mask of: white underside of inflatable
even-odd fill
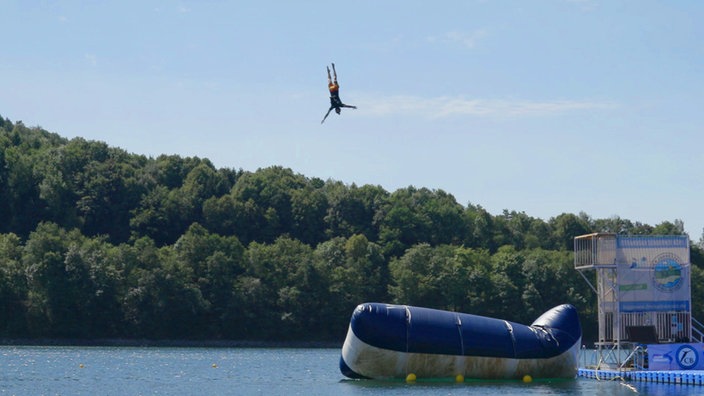
[[[522,359],[434,354],[400,352],[371,346],[360,340],[350,328],[342,349],[342,358],[351,370],[365,377],[376,379],[404,378],[412,372],[419,378],[451,378],[462,374],[465,378],[488,379],[520,379],[527,375],[537,378],[575,378],[577,373],[579,348],[581,341],[576,342],[572,348],[558,356],[545,359]]]

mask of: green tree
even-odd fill
[[[122,300],[123,270],[121,261],[114,258],[114,247],[100,238],[90,238],[80,237],[71,241],[66,252],[64,260],[65,270],[74,289],[71,299],[75,302],[74,312],[69,318],[80,331],[79,336],[87,338],[96,338],[115,337],[121,335],[123,330],[123,323]]]
[[[85,166],[80,174],[74,177],[80,180],[77,186],[78,199],[75,204],[82,223],[82,231],[86,236],[108,235],[112,242],[118,243],[127,241],[130,235],[130,213],[139,203],[141,195],[144,191],[144,187],[137,182],[136,177],[137,169],[126,152],[109,148],[107,158],[101,161],[91,161]]]
[[[677,219],[673,222],[666,221],[659,224],[654,227],[651,233],[653,235],[685,235],[684,228],[684,224],[682,220]]]
[[[327,235],[329,239],[340,237],[348,238],[357,234],[361,234],[371,241],[377,241],[379,237],[379,222],[382,210],[385,206],[389,195],[382,187],[367,185],[360,187],[354,184],[347,186],[341,182],[330,181],[323,187],[328,200],[328,207],[325,219],[327,226]]]
[[[292,236],[297,239],[312,246],[317,245],[325,240],[325,229],[326,231],[325,217],[328,207],[327,199],[322,189],[309,186],[293,191],[291,195],[291,201],[293,221],[292,228]]]
[[[250,244],[247,253],[247,260],[250,266],[247,275],[254,279],[258,279],[263,289],[258,293],[266,299],[258,305],[264,309],[259,312],[258,318],[264,330],[259,333],[263,338],[292,339],[307,338],[320,331],[313,326],[311,320],[326,302],[324,288],[320,281],[324,278],[313,265],[312,250],[309,246],[289,238],[279,238],[272,244],[268,245],[257,243]]]
[[[124,279],[122,304],[124,331],[126,337],[145,337],[156,332],[153,330],[155,320],[158,315],[156,308],[153,284],[154,280],[152,273],[161,267],[160,251],[151,238],[143,237],[136,240],[131,244],[124,244],[119,246],[115,253],[115,257],[123,263],[124,271],[123,277]]]
[[[10,141],[5,130],[0,127],[0,233],[8,231],[11,219],[10,210],[10,202],[11,198],[8,183],[8,178],[9,174],[8,169],[8,165],[6,159],[6,151],[10,146]],[[0,116],[0,122],[2,122],[2,118]]]
[[[17,147],[10,147],[4,150],[4,163],[1,168],[5,168],[4,185],[0,194],[2,201],[0,205],[0,216],[5,220],[0,223],[0,230],[15,233],[25,239],[29,234],[45,216],[44,212],[46,205],[40,198],[40,179],[34,171],[36,160],[35,156],[27,154]]]
[[[553,230],[557,249],[573,251],[574,246],[574,237],[590,233],[589,224],[585,219],[572,214],[564,213],[556,217],[551,218],[549,222]]]
[[[501,224],[503,244],[513,246],[519,250],[530,248],[543,248],[548,249],[552,248],[551,230],[548,224],[541,220],[529,216],[524,212],[520,212],[504,210],[503,214],[496,217],[497,223]]]
[[[77,205],[84,184],[83,170],[92,162],[104,162],[108,157],[109,147],[104,143],[87,141],[81,138],[75,138],[66,144],[45,151],[37,165],[37,171],[42,180],[40,185],[41,197],[46,203],[48,208],[48,220],[55,222],[68,229],[79,228],[83,226]]]
[[[346,330],[347,322],[352,311],[360,303],[371,301],[387,301],[388,268],[380,247],[369,241],[364,235],[358,234],[348,239],[340,237],[319,244],[314,253],[314,259],[316,267],[321,275],[322,286],[327,288],[331,294],[323,311],[325,316],[331,318],[335,329],[332,334],[342,334]]]
[[[260,278],[250,275],[241,275],[234,280],[233,291],[233,297],[228,316],[223,321],[224,332],[232,339],[251,340],[274,339],[275,331],[272,326],[276,326],[277,318],[271,314],[272,304],[269,297],[271,292],[269,288]]]
[[[467,246],[487,249],[494,253],[498,248],[504,244],[503,237],[498,233],[496,223],[495,217],[479,205],[470,205],[465,210],[464,217],[468,230],[468,235],[466,236],[465,243]]]
[[[441,282],[443,278],[442,274],[451,259],[451,253],[447,247],[440,249],[433,248],[428,243],[412,246],[402,257],[392,259],[389,265],[391,278],[389,289],[392,299],[395,303],[412,305],[427,306],[442,309],[447,303],[443,297],[443,290],[447,287]]]
[[[522,311],[515,308],[523,306],[522,296],[525,285],[525,275],[523,271],[524,251],[519,251],[513,246],[506,245],[501,247],[491,258],[490,281],[494,292],[488,294],[485,302],[488,316],[507,318],[514,317],[517,311]],[[514,320],[523,319],[523,317],[514,319]]]
[[[186,214],[189,223],[202,222],[202,208],[205,201],[210,198],[221,196],[229,191],[224,188],[229,184],[222,179],[211,164],[204,162],[195,167],[189,172],[184,181],[183,186],[177,189],[179,196],[185,207],[190,208],[191,212]]]
[[[180,261],[173,247],[156,248],[148,239],[144,239],[139,243],[148,250],[140,254],[139,260],[144,261],[131,271],[129,284],[124,299],[124,307],[125,315],[129,322],[130,331],[133,336],[160,339],[198,339],[203,337],[209,325],[205,320],[210,307],[209,302],[205,300],[198,286],[193,280],[194,276],[192,268]]]
[[[522,296],[526,315],[523,320],[527,322],[535,319],[539,315],[558,304],[569,303],[575,305],[580,311],[584,311],[589,303],[594,302],[591,298],[592,293],[587,284],[579,275],[573,266],[572,252],[562,251],[546,251],[539,248],[526,253],[522,271],[525,275],[525,284]]]
[[[484,301],[492,291],[489,275],[490,265],[490,255],[486,250],[444,245],[433,247],[427,244],[419,244],[409,249],[402,257],[393,260],[389,263],[391,278],[389,289],[393,302],[412,305],[428,306],[435,308],[484,314],[488,311]]]
[[[440,190],[434,191],[425,188],[419,189],[410,187],[393,192],[388,200],[387,207],[384,211],[380,224],[380,243],[385,246],[388,256],[399,256],[410,246],[420,243],[428,243],[433,246],[442,244],[459,243],[463,240],[468,231],[463,220],[462,209],[452,196]]]
[[[259,227],[259,231],[253,240],[264,242],[273,242],[278,236],[291,233],[294,224],[291,198],[294,191],[303,188],[307,185],[307,181],[302,175],[294,174],[292,170],[279,167],[269,167],[271,168],[260,169],[256,172],[242,174],[232,189],[232,194],[236,201],[245,203],[251,201],[257,209],[256,213],[263,214],[263,226]]]
[[[232,300],[235,279],[244,273],[244,248],[236,237],[225,237],[210,233],[203,227],[194,223],[188,230],[176,243],[174,247],[178,260],[185,266],[191,269],[193,278],[191,282],[197,286],[209,308],[206,319],[207,331],[210,336],[223,337],[222,324],[230,313],[230,304]]]
[[[66,264],[65,260],[70,244],[76,242],[80,237],[80,233],[76,230],[69,233],[53,223],[40,223],[35,231],[31,233],[23,255],[23,264],[26,268],[29,285],[28,298],[28,308],[30,331],[36,336],[65,337],[79,337],[84,335],[84,329],[80,326],[86,321],[84,306],[80,298],[83,294],[81,278],[87,277],[86,269]]]
[[[26,325],[26,311],[24,308],[24,304],[27,298],[27,285],[22,258],[23,247],[20,239],[17,235],[10,233],[8,234],[0,234],[0,336],[11,337],[19,337],[25,335],[27,330]]]
[[[272,226],[267,223],[267,214],[251,199],[244,202],[237,200],[233,195],[229,194],[221,197],[212,197],[204,202],[203,209],[204,224],[210,231],[227,236],[235,236],[245,245],[256,240],[262,236],[262,230]],[[269,215],[273,217],[274,213]]]
[[[153,239],[159,246],[163,246],[174,243],[187,229],[191,223],[195,209],[191,200],[177,189],[169,191],[165,186],[158,186],[143,197],[138,207],[133,211],[133,215],[130,221],[133,237],[137,238],[147,236]]]
[[[195,168],[202,164],[208,167],[213,167],[209,160],[202,160],[197,157],[181,157],[177,155],[160,155],[148,168],[147,172],[155,184],[164,186],[169,190],[180,188],[183,184],[188,174]]]
[[[491,307],[486,303],[496,291],[491,281],[491,256],[487,249],[478,249],[456,246],[451,248],[453,256],[450,262],[451,266],[447,268],[440,280],[440,284],[446,285],[442,290],[448,305],[446,309],[469,312],[481,315],[488,315]]]

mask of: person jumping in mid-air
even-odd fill
[[[330,94],[330,99],[331,105],[329,109],[321,122],[321,124],[323,123],[333,109],[337,112],[335,113],[340,114],[343,107],[355,109],[357,108],[356,106],[348,105],[341,102],[339,95],[339,86],[338,82],[334,63],[332,63],[333,74],[334,78],[331,76],[329,67],[327,67],[328,82],[328,86]]]

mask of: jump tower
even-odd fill
[[[596,369],[625,369],[629,367],[638,370],[704,369],[704,359],[697,358],[704,353],[701,347],[704,336],[702,324],[692,317],[689,238],[685,236],[630,236],[605,233],[596,233],[575,237],[574,242],[574,266],[598,296],[598,332]]]

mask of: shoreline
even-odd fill
[[[303,348],[307,349],[318,348],[342,348],[342,342],[326,341],[258,341],[236,340],[161,340],[139,339],[49,339],[42,338],[40,339],[0,339],[0,346],[74,346],[97,347],[173,347],[196,348]]]

